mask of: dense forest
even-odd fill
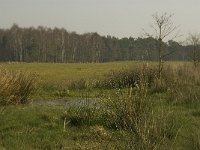
[[[120,39],[112,36],[101,36],[97,33],[92,33],[78,34],[74,32],[69,32],[63,28],[54,28],[54,29],[41,26],[34,28],[35,27],[23,28],[19,27],[16,23],[9,29],[0,29],[0,61],[6,61],[29,62],[53,62],[57,63],[78,62],[105,62],[112,61],[135,60],[145,60],[154,61],[158,59],[157,49],[157,45],[158,41],[152,37],[144,38],[132,38],[132,37]],[[175,41],[171,40],[167,42],[162,44],[163,50],[163,56],[166,56],[164,60],[190,60],[190,56],[191,46],[189,45],[185,46],[178,43]]]

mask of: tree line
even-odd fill
[[[119,38],[112,36],[102,36],[97,33],[92,33],[78,34],[75,32],[69,32],[63,28],[51,28],[40,26],[36,28],[32,27],[26,28],[19,27],[16,23],[11,28],[7,29],[0,29],[0,61],[33,62],[50,62],[61,63],[80,62],[78,63],[97,62],[119,61],[128,60],[142,60],[157,61],[158,57],[157,48],[158,50],[158,40],[152,37],[142,38],[141,37],[135,38],[131,37],[127,38]],[[166,55],[165,60],[178,60],[183,61],[191,59],[190,52],[192,48],[192,45],[183,45],[175,41],[171,40],[170,41],[162,43],[163,50]]]

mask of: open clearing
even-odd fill
[[[60,64],[12,63],[7,63],[1,64],[1,67],[10,71],[19,71],[35,73],[37,77],[36,91],[31,98],[33,102],[30,104],[18,105],[0,106],[0,149],[125,149],[154,149],[199,149],[200,143],[200,111],[199,107],[200,89],[200,80],[199,67],[192,73],[187,73],[193,69],[189,63],[175,62],[166,62],[166,76],[163,76],[163,85],[155,86],[148,77],[148,87],[142,84],[132,88],[125,87],[121,88],[110,87],[92,85],[78,87],[80,86],[69,87],[75,82],[78,85],[82,84],[81,80],[89,81],[98,79],[100,83],[109,77],[109,81],[112,80],[112,85],[115,83],[117,87],[123,83],[117,78],[123,79],[123,71],[138,67],[142,68],[145,63],[137,62],[112,62],[114,63],[92,64]],[[145,139],[141,138],[133,132],[134,127],[138,128],[138,133],[145,137]],[[172,71],[167,68],[168,64],[180,70]],[[157,64],[152,62],[148,66],[154,66]],[[144,80],[149,72],[145,72]],[[100,104],[95,104],[97,98]],[[134,119],[140,121],[135,123]],[[110,74],[113,70],[116,73]],[[133,118],[128,114],[133,114]],[[184,67],[188,66],[188,70]],[[180,73],[179,77],[176,73]],[[121,69],[120,75],[118,73]]]

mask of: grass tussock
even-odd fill
[[[146,65],[136,66],[135,68],[129,69],[124,69],[117,71],[113,71],[109,73],[104,75],[104,79],[101,81],[100,82],[97,86],[98,88],[98,86],[106,88],[115,88],[119,89],[123,88],[136,87],[138,83],[142,81],[144,77],[147,79],[144,79],[148,82],[149,86],[153,83],[154,79],[158,77],[157,76],[156,68],[152,66],[153,67],[149,67],[148,64],[144,64]],[[144,74],[145,72],[145,76]]]
[[[19,71],[13,72],[6,70],[1,69],[0,72],[0,104],[5,105],[14,104],[12,105],[24,104],[28,103],[29,98],[34,89],[35,81],[35,75],[33,75],[29,73],[21,72]]]
[[[100,117],[98,110],[95,108],[89,108],[86,106],[82,106],[84,107],[72,108],[68,109],[65,113],[64,117],[66,120],[68,124],[68,125],[73,126],[79,127],[85,125],[90,126],[96,124],[100,123],[99,122],[99,115]]]

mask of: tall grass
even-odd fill
[[[157,78],[156,68],[152,66],[150,68],[147,63],[144,66],[144,64],[140,66],[135,66],[134,68],[130,69],[124,69],[116,71],[113,71],[104,75],[104,79],[100,81],[99,85],[97,85],[98,88],[98,86],[106,88],[125,88],[134,87],[142,80],[144,80],[141,78],[145,77],[149,85],[153,83],[153,79],[154,80],[156,76]],[[145,71],[145,75],[146,76],[142,75]]]
[[[200,67],[195,68],[194,66],[188,65],[184,65],[174,68],[169,68],[169,72],[168,77],[170,80],[167,85],[168,91],[167,89],[168,99],[167,97],[168,102],[175,104],[182,104],[186,106],[199,106],[200,102]]]
[[[35,83],[35,75],[28,73],[17,71],[14,72],[3,69],[0,69],[0,104],[5,105],[13,104],[15,105],[28,103],[29,98],[34,89]]]

